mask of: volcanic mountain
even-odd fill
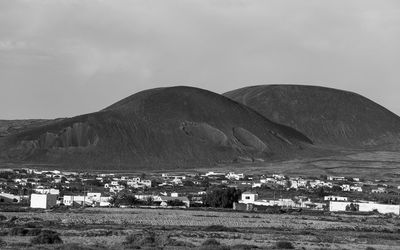
[[[392,148],[397,146],[400,141],[400,118],[383,107],[368,99],[355,93],[329,88],[313,86],[291,85],[264,85],[260,86],[247,87],[235,90],[225,93],[224,95],[253,109],[272,121],[292,127],[303,133],[318,145],[336,146],[358,148],[372,148],[381,149],[386,146]]]
[[[125,169],[134,170],[146,168],[192,168],[229,162],[280,159],[287,159],[299,154],[311,147],[312,141],[297,130],[273,122],[249,108],[224,96],[200,89],[189,87],[171,87],[154,89],[143,91],[126,98],[100,111],[71,118],[59,119],[28,127],[0,138],[0,159],[4,162],[15,162],[57,165],[72,168],[113,169]]]

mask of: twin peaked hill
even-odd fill
[[[245,161],[264,161],[289,159],[318,152],[326,145],[362,147],[394,143],[398,140],[400,132],[400,119],[396,116],[378,105],[360,96],[346,92],[316,87],[277,85],[265,85],[237,90],[221,95],[204,90],[190,87],[177,87],[153,89],[140,92],[124,99],[98,112],[65,119],[33,123],[0,138],[0,158],[2,162],[47,164],[76,169],[102,169],[117,170],[160,169],[164,168],[179,169],[213,166],[218,163],[229,163]],[[312,102],[336,99],[335,102],[317,109]],[[346,105],[353,105],[346,109]]]

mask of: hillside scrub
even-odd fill
[[[40,234],[35,237],[31,239],[31,243],[34,244],[62,244],[63,242],[60,237],[59,233],[49,230],[43,230]]]

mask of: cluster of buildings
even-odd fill
[[[360,201],[365,195],[382,196],[393,192],[400,196],[400,186],[395,186],[379,181],[364,181],[357,177],[325,176],[316,177],[288,176],[281,174],[259,175],[230,172],[185,173],[185,174],[170,173],[139,175],[104,173],[95,174],[60,171],[56,170],[46,171],[25,168],[23,169],[0,169],[0,203],[20,203],[25,202],[36,208],[49,208],[53,206],[62,204],[66,206],[111,206],[112,197],[121,192],[126,192],[134,194],[135,199],[143,201],[151,200],[159,206],[167,206],[174,201],[178,201],[186,207],[202,205],[203,197],[211,186],[219,186],[235,188],[243,191],[251,190],[243,193],[242,198],[236,205],[241,208],[248,209],[260,207],[278,207],[297,208],[338,211],[356,208],[360,211],[376,211],[384,213],[388,211],[394,211],[396,204],[380,204],[376,200]],[[284,190],[289,193],[298,191],[311,194],[319,189],[330,190],[332,195],[327,195],[322,199],[309,198],[306,194],[282,198],[259,198],[257,191],[268,190]]]
[[[391,214],[400,215],[400,205],[396,204],[381,204],[370,201],[361,201],[359,200],[349,201],[348,197],[330,195],[324,197],[324,202],[312,202],[308,197],[302,197],[271,199],[259,199],[257,192],[245,191],[242,195],[240,200],[234,204],[234,209],[251,211],[266,209],[269,207],[277,207],[291,209],[299,209],[324,210],[334,212],[376,212],[384,214]]]

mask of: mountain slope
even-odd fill
[[[366,98],[354,93],[324,87],[297,85],[264,85],[260,86],[247,87],[235,90],[225,93],[224,95],[249,107],[275,122],[290,126],[300,131],[310,138],[317,144],[331,145],[336,146],[359,147],[363,148],[368,147],[396,146],[400,141],[400,118],[396,115],[381,106]]]
[[[50,120],[38,119],[27,119],[25,120],[0,120],[0,137],[1,137],[16,133],[19,131],[23,131],[23,130],[28,128],[31,127],[43,125]]]
[[[73,167],[120,169],[187,167],[209,166],[221,162],[232,162],[245,159],[249,160],[260,159],[265,160],[283,158],[287,159],[301,152],[312,143],[310,139],[292,128],[274,123],[245,106],[220,95],[204,90],[188,87],[167,88],[153,89],[137,93],[114,104],[98,112],[61,120],[57,120],[50,124],[32,128],[0,139],[0,157],[5,161],[56,164]]]

